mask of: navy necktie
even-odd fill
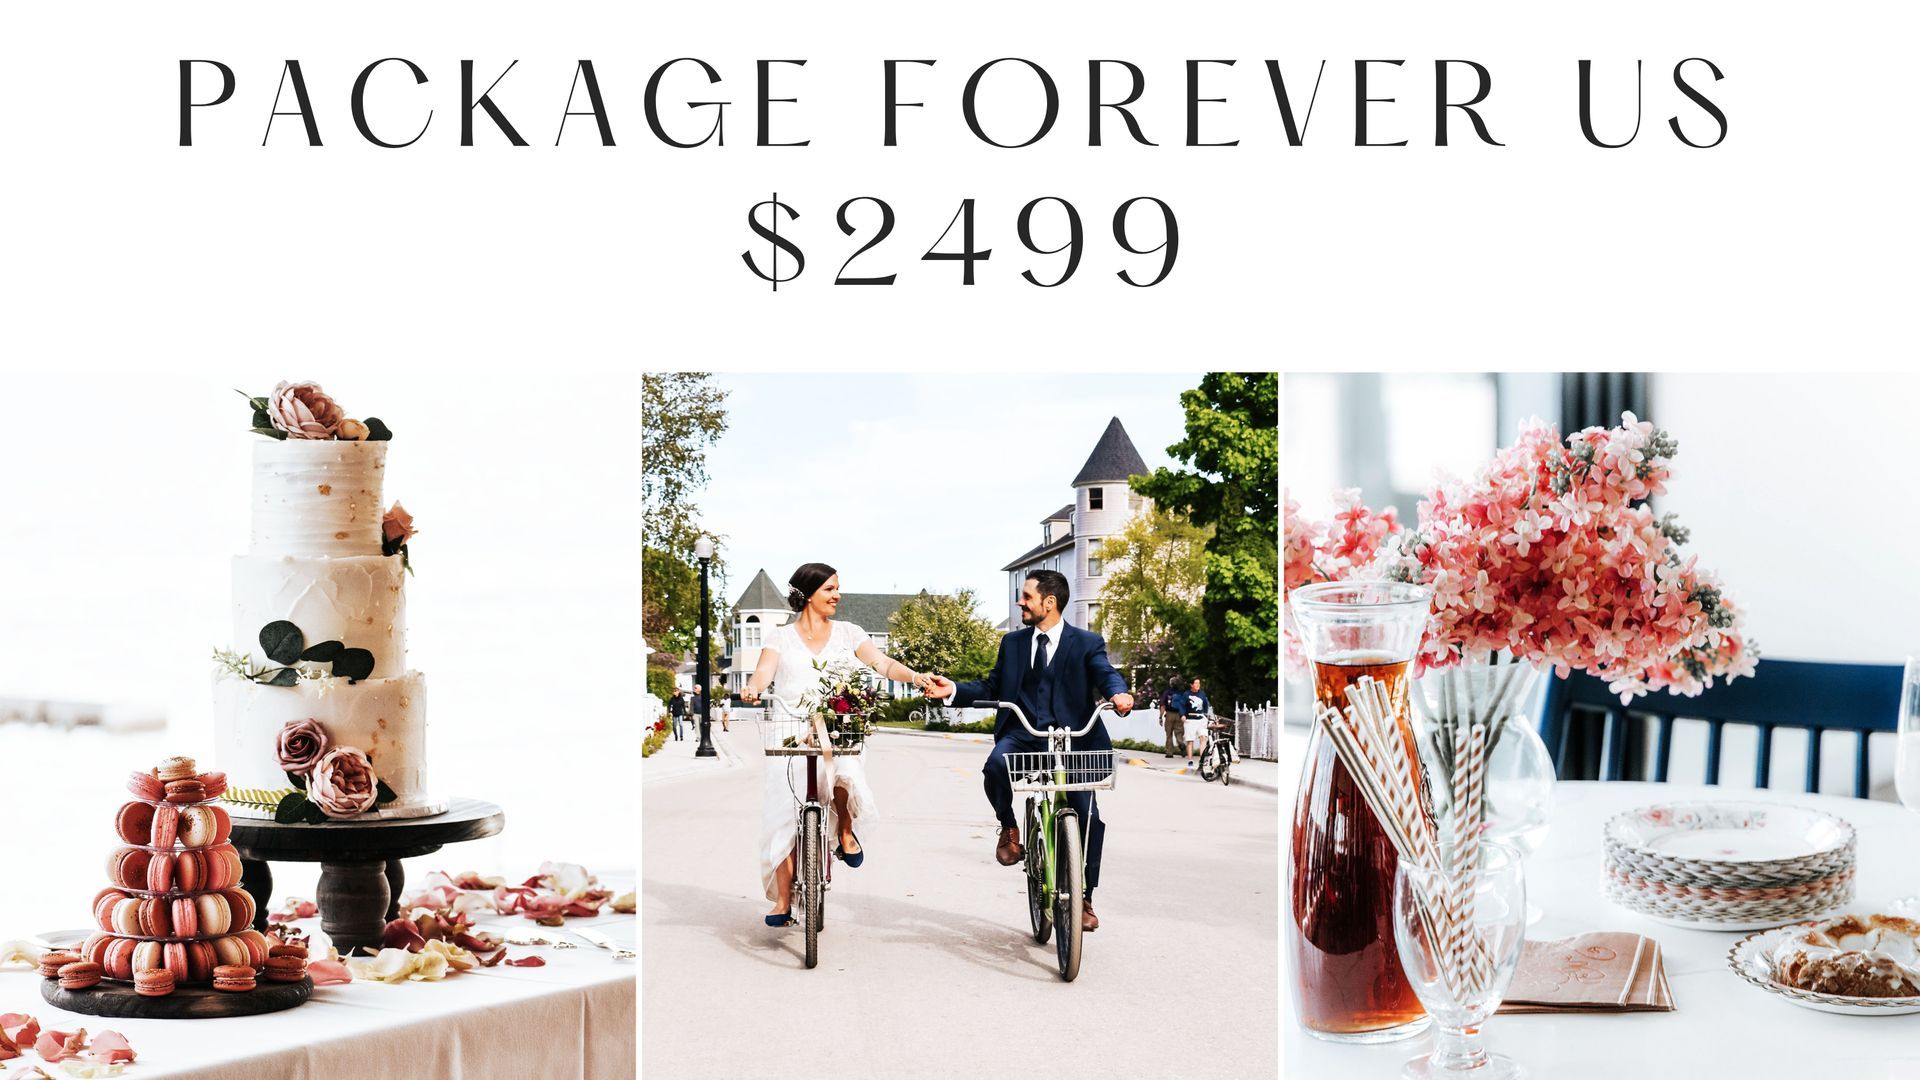
[[[1048,638],[1046,634],[1042,633],[1038,635],[1036,651],[1033,662],[1033,667],[1036,672],[1044,672],[1048,662]]]

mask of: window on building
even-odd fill
[[[1088,493],[1088,506],[1090,510],[1098,510],[1103,508],[1103,489],[1099,487],[1091,487]]]
[[[1094,628],[1098,626],[1098,618],[1101,605],[1097,602],[1091,602],[1086,605],[1086,625],[1090,628]]]
[[[742,648],[760,648],[762,641],[762,629],[757,616],[748,616],[745,620],[742,630],[742,637],[741,644]]]
[[[1096,578],[1102,576],[1103,572],[1103,561],[1097,556],[1089,554],[1087,562],[1087,573],[1090,578]]]

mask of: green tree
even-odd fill
[[[889,654],[916,670],[939,673],[957,681],[983,678],[992,668],[997,653],[999,634],[988,621],[974,615],[975,595],[971,589],[962,589],[954,595],[934,594],[923,591],[902,603],[889,620]]]
[[[701,527],[695,495],[707,485],[706,452],[727,431],[726,393],[705,373],[644,373],[642,379],[642,492],[643,506],[642,633],[661,659],[672,662],[696,649],[700,613],[698,564],[693,549],[701,537],[714,541],[717,548],[709,568],[711,645],[710,662],[716,672],[727,626],[726,567],[718,549],[723,538]]]
[[[1160,688],[1195,669],[1206,635],[1202,601],[1205,591],[1207,563],[1206,545],[1214,529],[1196,525],[1157,506],[1151,512],[1135,516],[1121,533],[1102,541],[1096,553],[1109,569],[1093,629],[1106,636],[1116,664],[1126,669],[1130,686]]]
[[[1206,590],[1202,605],[1205,640],[1199,643],[1198,673],[1208,680],[1219,703],[1267,701],[1276,694],[1278,679],[1278,375],[1274,373],[1208,373],[1197,388],[1181,393],[1187,437],[1167,450],[1190,469],[1159,469],[1150,477],[1134,477],[1133,489],[1196,525],[1213,527],[1214,535],[1206,544]]]

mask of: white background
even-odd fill
[[[1407,362],[1482,366],[1550,355],[1563,368],[1705,359],[1752,363],[1893,350],[1912,281],[1904,260],[1913,226],[1903,115],[1914,13],[1893,4],[1611,3],[1605,4],[972,5],[917,13],[894,4],[659,4],[10,5],[0,20],[0,98],[5,134],[7,349],[31,360],[79,354],[134,364],[259,353],[378,353],[445,365],[483,358],[662,365],[1214,366]],[[1062,86],[1060,125],[1039,147],[1001,151],[965,135],[956,99],[973,66],[1009,54],[1044,63]],[[712,94],[677,74],[666,83],[686,97],[733,100],[728,147],[673,151],[646,132],[640,94],[655,65],[686,54],[710,60],[725,78]],[[1121,286],[1106,217],[1128,195],[1162,196],[1180,213],[1184,249],[1172,279],[1150,291]],[[1029,261],[1011,232],[1018,206],[1048,193],[1073,199],[1089,226],[1086,262],[1069,287],[1042,291],[1017,277]],[[1131,59],[1148,73],[1139,116],[1160,147],[1085,146],[1085,60]],[[747,208],[776,189],[806,216],[793,227],[813,252],[806,277],[774,295],[741,264]],[[1457,123],[1449,149],[1431,146],[1431,60],[1471,57],[1494,73],[1485,115],[1504,148],[1481,146]],[[893,288],[832,287],[825,282],[851,247],[832,226],[833,207],[859,193],[891,198],[900,227],[862,266],[899,271]],[[1587,147],[1575,122],[1576,61],[1601,62],[1605,132],[1620,129],[1631,60],[1647,62],[1641,139],[1622,151]],[[1732,121],[1728,142],[1712,151],[1680,147],[1664,124],[1675,113],[1706,129],[1667,78],[1674,60],[1711,57],[1728,76],[1709,91]],[[405,132],[436,110],[420,146],[386,151],[361,142],[347,112],[347,89],[364,64],[394,54],[417,60],[432,80],[419,88],[390,65],[374,81],[378,129]],[[195,148],[176,147],[176,59],[223,58],[240,78],[233,100],[200,116]],[[457,146],[461,57],[485,80],[520,60],[495,96],[533,146],[512,149],[482,116],[475,148]],[[980,199],[981,285],[957,286],[958,266],[918,261],[965,195]],[[603,149],[581,118],[552,146],[575,58],[596,60],[619,146]],[[1304,147],[1285,147],[1261,63],[1281,59],[1302,103],[1319,59],[1330,61]],[[282,58],[302,59],[326,146],[306,147],[296,118],[281,118],[260,148]],[[1234,69],[1207,68],[1206,133],[1245,140],[1232,149],[1180,147],[1184,58],[1237,58]],[[1400,149],[1352,147],[1351,60],[1404,57],[1403,69],[1378,69],[1377,137],[1411,139]],[[806,69],[776,68],[778,136],[814,140],[801,150],[751,146],[754,58],[807,58]],[[880,59],[938,58],[937,68],[906,68],[902,148],[880,148]],[[1034,107],[1022,96],[996,113],[1009,130]],[[663,111],[679,131],[699,120],[666,95]]]

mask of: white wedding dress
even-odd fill
[[[817,756],[765,756],[765,790],[760,870],[767,899],[778,900],[774,871],[793,851],[796,829],[795,797],[806,798],[806,767],[811,764],[820,769],[817,796],[826,809],[828,844],[837,849],[840,832],[832,792],[837,787],[846,789],[849,812],[862,852],[867,844],[862,826],[873,819],[877,807],[865,776],[862,756],[836,755],[830,763]],[[818,654],[810,651],[791,624],[770,628],[763,648],[775,650],[779,658],[772,691],[790,710],[817,687],[820,673],[813,667],[814,662],[843,658],[858,663],[855,651],[871,639],[858,625],[834,620],[828,641]]]

